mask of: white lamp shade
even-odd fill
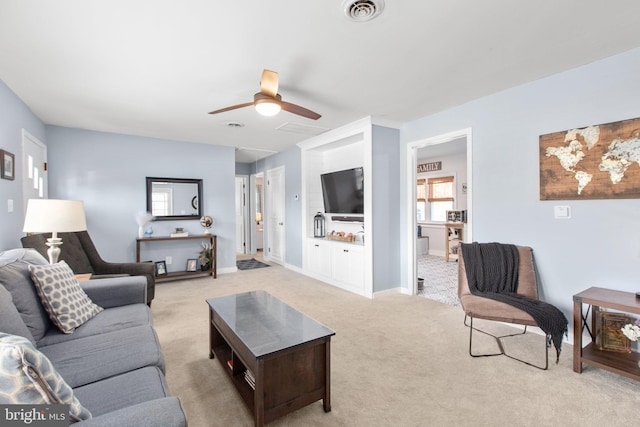
[[[28,201],[23,231],[32,233],[61,232],[69,232],[82,231],[87,229],[83,203],[82,201],[70,200],[46,199],[29,199]]]

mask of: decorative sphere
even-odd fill
[[[213,220],[211,216],[202,216],[200,220],[200,224],[206,229],[210,228],[213,224]]]

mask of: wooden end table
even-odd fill
[[[613,372],[640,381],[640,368],[637,364],[640,360],[640,354],[633,352],[629,353],[601,350],[596,345],[598,312],[603,308],[611,309],[629,313],[640,314],[640,299],[636,298],[635,293],[608,289],[597,287],[592,287],[573,296],[574,306],[573,310],[574,340],[573,370],[578,373],[582,373],[583,363]],[[592,342],[583,347],[582,334],[586,327]],[[583,315],[583,303],[589,306]],[[590,309],[591,322],[587,321]]]

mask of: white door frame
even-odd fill
[[[25,146],[28,142],[43,150],[44,163],[47,164],[47,146],[38,139],[23,128],[22,131],[22,145],[21,147],[22,151],[21,155],[22,159],[21,161],[23,178],[22,176],[22,204],[23,214],[26,213],[28,198],[25,186],[30,185],[31,181],[28,177],[29,172],[29,168],[27,156],[25,154],[26,151]],[[48,198],[48,172],[46,167],[43,165],[39,169],[41,172],[41,176],[43,179],[43,198]]]
[[[236,175],[234,178],[242,180],[243,187],[243,191],[242,191],[244,199],[242,210],[243,234],[245,242],[242,253],[245,254],[249,252],[248,250],[250,246],[250,240],[251,238],[248,232],[249,228],[249,213],[248,192],[248,175]],[[238,196],[236,193],[236,197]],[[246,241],[249,240],[249,242]]]
[[[256,180],[261,177],[263,181],[262,192],[262,210],[261,214],[265,217],[264,179],[264,172],[258,172],[249,176],[249,197],[250,201],[249,205],[250,233],[250,249],[249,253],[253,254],[257,254],[257,245],[258,241],[256,215],[257,210],[256,201],[257,195]],[[264,233],[263,231],[262,244],[262,248],[264,248]],[[263,226],[264,228],[264,221]]]
[[[264,228],[263,236],[266,236],[263,248],[263,255],[266,260],[268,260],[285,265],[286,261],[286,208],[285,204],[286,196],[286,183],[285,185],[286,174],[284,165],[264,171],[265,175],[263,182],[264,196],[263,202],[265,205],[265,213],[263,214]],[[280,262],[271,258],[271,251],[269,250],[272,246],[269,237],[272,233],[270,229],[269,221],[271,217],[272,206],[270,204],[273,198],[268,194],[272,191],[270,184],[270,177],[274,172],[282,170],[283,178],[283,206],[281,206],[281,211],[283,216],[282,220],[285,234],[281,242],[281,252],[282,256]]]
[[[406,207],[407,221],[406,237],[408,258],[407,269],[408,288],[406,292],[414,296],[417,291],[417,261],[416,257],[417,249],[417,222],[416,213],[417,203],[416,199],[417,159],[417,153],[418,149],[455,140],[463,137],[466,138],[467,162],[467,222],[464,235],[464,242],[472,241],[473,194],[472,155],[472,128],[466,128],[440,135],[415,141],[407,144],[407,167],[405,179],[405,185],[408,190],[405,203]]]

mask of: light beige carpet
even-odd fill
[[[463,324],[463,313],[461,309],[422,298],[396,294],[368,300],[277,266],[222,275],[215,280],[207,278],[158,284],[152,308],[154,321],[166,359],[168,383],[172,393],[180,398],[191,427],[210,426],[252,426],[253,419],[218,361],[208,359],[208,298],[259,289],[263,289],[304,313],[336,331],[331,348],[332,411],[325,414],[319,401],[273,422],[271,426],[578,426],[637,425],[640,418],[640,383],[588,366],[581,375],[572,371],[572,346],[565,342],[559,365],[555,364],[555,354],[550,350],[550,371],[541,371],[504,357],[472,358],[468,355],[468,330]],[[544,337],[528,334],[514,339],[509,348],[536,362],[543,362]],[[490,352],[496,344],[491,338],[481,338],[476,343]],[[502,330],[511,328],[497,324]]]

